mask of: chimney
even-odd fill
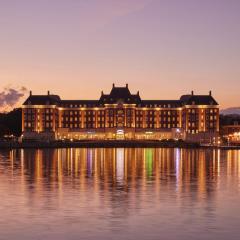
[[[212,96],[212,91],[210,90],[209,92],[209,96]]]
[[[102,97],[104,94],[102,90],[101,93]]]
[[[194,95],[194,91],[191,91],[191,95],[193,96]]]
[[[139,96],[139,91],[137,91],[137,95]]]
[[[112,86],[114,89],[115,85],[114,82]]]
[[[128,82],[126,85],[126,88],[128,88]]]
[[[32,96],[32,91],[30,91],[30,96]]]
[[[50,95],[50,91],[48,89],[47,95]]]

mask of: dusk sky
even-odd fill
[[[118,86],[128,84],[133,93],[140,91],[142,99],[178,99],[182,94],[189,93],[193,90],[198,94],[207,94],[211,89],[221,108],[240,106],[240,98],[239,94],[240,84],[240,0],[50,0],[0,0],[0,91],[6,87],[20,88],[25,87],[32,90],[34,94],[44,94],[49,90],[65,99],[98,99],[102,90],[106,93],[110,91],[113,82]]]

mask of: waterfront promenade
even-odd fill
[[[82,140],[80,141],[53,141],[49,142],[45,141],[30,141],[22,142],[4,141],[0,141],[0,149],[8,149],[31,148],[87,148],[109,148],[116,147],[123,148],[121,147],[128,148],[139,148],[143,147],[150,148],[196,148],[229,149],[240,149],[240,146],[213,145],[194,143],[178,140],[179,141],[169,140],[162,141],[150,140]]]

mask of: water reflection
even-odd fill
[[[9,152],[2,153],[0,162],[1,178],[12,177],[21,179],[21,183],[40,190],[44,188],[60,188],[64,185],[77,184],[83,189],[88,188],[90,183],[92,188],[107,190],[117,188],[127,192],[130,191],[142,191],[150,188],[155,191],[160,191],[160,187],[175,185],[176,192],[191,191],[197,191],[202,197],[202,194],[208,194],[214,190],[222,173],[227,177],[232,178],[240,175],[240,156],[238,151],[219,152],[220,150],[209,151],[201,150],[165,149],[125,149],[121,148],[91,149],[86,149],[64,149],[32,150],[13,150]]]
[[[193,187],[198,192],[203,194],[208,193],[210,189],[214,190],[214,185],[218,183],[218,178],[220,178],[222,173],[230,178],[240,175],[240,155],[238,151],[219,152],[220,150],[209,151],[201,150],[165,149],[125,149],[121,148],[91,149],[59,149],[37,150],[13,150],[9,152],[1,152],[0,158],[1,158],[0,164],[1,178],[12,177],[21,179],[22,183],[26,182],[26,184],[33,183],[35,188],[41,186],[41,188],[47,187],[56,188],[62,185],[68,185],[69,181],[80,184],[83,188],[88,187],[89,180],[94,188],[100,185],[103,189],[120,187],[125,191],[132,190],[131,185],[134,184],[134,190],[149,187],[174,184],[176,187],[176,191],[186,191]]]
[[[46,240],[56,236],[56,231],[60,231],[62,235],[57,239],[66,239],[66,233],[69,239],[76,239],[80,235],[87,239],[102,238],[109,239],[113,236],[125,234],[126,239],[136,238],[143,239],[147,237],[151,239],[158,239],[159,234],[165,234],[165,239],[172,239],[177,236],[184,239],[200,232],[204,236],[207,232],[220,239],[224,236],[223,225],[227,235],[231,231],[232,236],[239,233],[236,223],[231,217],[239,220],[240,212],[236,204],[240,199],[239,195],[240,177],[240,151],[165,149],[128,149],[120,148],[92,149],[82,148],[78,149],[13,150],[0,152],[0,193],[2,197],[0,201],[0,210],[3,217],[0,221],[0,230],[7,239],[20,239],[16,235],[25,231],[25,238],[33,239],[34,231],[40,231],[38,236],[42,237],[40,229],[47,229],[46,220],[52,227],[44,237]],[[89,233],[92,224],[97,226],[93,232]],[[31,225],[31,231],[18,228],[22,225],[24,229]],[[228,214],[224,211],[228,204]],[[226,227],[231,221],[231,229]],[[5,224],[9,220],[8,226]],[[10,232],[10,228],[15,230]]]

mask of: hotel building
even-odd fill
[[[128,84],[124,87],[117,87],[113,84],[110,94],[105,94],[102,92],[99,100],[62,100],[58,95],[54,95],[49,92],[45,95],[34,95],[30,91],[30,95],[23,104],[22,109],[22,121],[23,139],[54,140],[59,140],[68,139],[72,140],[93,139],[150,139],[154,140],[171,139],[181,139],[191,141],[203,141],[208,142],[217,137],[219,132],[219,108],[218,104],[212,96],[211,91],[206,95],[195,95],[193,91],[191,94],[181,96],[179,100],[143,100],[140,96],[139,92],[132,94],[128,88]]]

